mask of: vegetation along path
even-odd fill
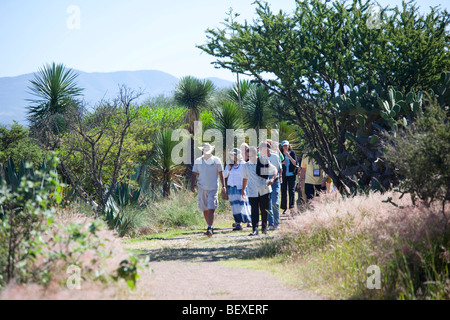
[[[183,300],[187,299],[200,300],[236,300],[240,299],[253,300],[315,300],[324,298],[313,293],[286,284],[267,272],[240,267],[231,266],[222,262],[251,259],[257,244],[275,236],[276,231],[254,237],[248,236],[251,228],[246,228],[242,231],[232,231],[232,227],[216,229],[213,237],[209,238],[203,234],[203,230],[193,230],[174,237],[154,237],[148,240],[127,243],[127,247],[139,250],[150,257],[150,266],[152,273],[145,285],[150,299],[169,300]]]

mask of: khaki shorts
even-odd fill
[[[204,211],[212,209],[217,209],[218,205],[218,190],[204,190],[200,188],[198,188],[198,198],[199,210]]]

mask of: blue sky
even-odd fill
[[[200,78],[217,77],[233,81],[236,77],[227,70],[216,69],[210,64],[214,59],[195,46],[206,42],[205,29],[212,27],[220,27],[230,7],[236,12],[241,14],[240,21],[252,19],[256,8],[252,5],[253,0],[136,0],[36,0],[0,0],[0,77],[13,76],[37,71],[45,63],[53,62],[63,63],[68,67],[88,72],[104,72],[130,70],[160,70],[178,77],[192,75]],[[290,13],[295,7],[295,0],[268,0],[273,10],[281,9]],[[448,10],[448,5],[442,0],[418,0],[417,3],[425,12],[429,6],[440,5]],[[379,0],[382,5],[396,6],[401,0]],[[74,19],[76,12],[67,10],[72,6],[79,9],[79,20]],[[70,29],[67,24],[74,26],[79,21],[79,29]]]

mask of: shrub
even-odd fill
[[[0,287],[14,278],[18,283],[30,279],[39,282],[46,282],[48,270],[35,270],[31,266],[46,245],[42,235],[48,230],[48,226],[52,223],[54,212],[52,205],[59,202],[61,198],[60,194],[62,186],[58,181],[56,171],[57,159],[53,158],[49,162],[49,167],[43,167],[41,171],[33,172],[30,165],[22,166],[18,177],[13,161],[9,161],[4,173],[5,180],[0,179],[0,206],[1,210],[0,239]]]
[[[15,163],[19,163],[23,159],[33,164],[34,168],[38,167],[44,157],[49,153],[39,146],[37,141],[30,137],[30,131],[25,127],[15,122],[10,126],[0,125],[0,163],[4,163],[12,158]]]
[[[395,135],[389,136],[385,135],[386,139],[384,145],[386,157],[389,163],[398,170],[401,180],[399,186],[399,190],[403,193],[410,193],[413,203],[417,198],[429,205],[434,201],[439,201],[442,205],[442,211],[445,212],[445,203],[450,200],[450,121],[446,111],[443,107],[439,106],[436,100],[429,98],[430,103],[424,114],[413,125],[409,126],[402,130],[397,131]]]
[[[81,223],[75,219],[65,219],[59,208],[62,192],[62,185],[59,181],[56,171],[58,160],[55,156],[49,160],[39,171],[34,172],[29,165],[21,165],[18,173],[11,160],[5,170],[7,179],[0,179],[0,206],[1,210],[0,233],[0,290],[7,285],[37,285],[36,290],[42,293],[41,287],[46,288],[60,283],[63,288],[66,283],[68,267],[73,267],[78,270],[83,279],[93,282],[106,283],[124,279],[132,290],[137,280],[140,263],[136,256],[129,254],[124,250],[115,250],[111,236],[105,239],[103,222],[86,218]],[[110,262],[116,259],[121,259],[116,264]],[[53,287],[51,291],[59,291]]]

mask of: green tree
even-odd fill
[[[57,64],[53,62],[52,64],[47,64],[36,73],[33,80],[31,80],[30,93],[37,98],[28,100],[31,104],[28,108],[28,118],[31,128],[44,144],[44,145],[54,150],[58,141],[53,137],[67,131],[67,125],[66,118],[64,115],[77,109],[78,103],[76,99],[82,95],[83,89],[79,87],[76,81],[78,74],[72,70],[67,68],[62,64]]]
[[[413,3],[404,3],[401,8],[380,8],[381,28],[372,28],[367,23],[371,17],[370,7],[374,2],[355,0],[349,3],[340,1],[311,0],[296,2],[296,10],[290,15],[283,12],[273,13],[267,3],[255,0],[257,17],[252,23],[238,23],[231,12],[223,29],[207,29],[207,43],[198,47],[216,58],[215,66],[252,76],[262,85],[266,87],[285,103],[285,108],[281,110],[283,119],[289,120],[298,125],[311,148],[311,154],[319,164],[332,178],[339,190],[357,190],[358,182],[351,178],[364,176],[364,181],[371,181],[380,168],[375,173],[365,169],[377,166],[377,157],[364,158],[362,141],[351,140],[348,133],[357,131],[359,109],[367,108],[359,119],[373,116],[373,130],[364,140],[370,139],[384,128],[377,123],[384,121],[377,99],[390,99],[388,87],[392,86],[398,91],[427,90],[438,84],[441,71],[450,69],[450,57],[448,50],[450,39],[447,29],[450,19],[447,11],[432,7],[427,15],[421,14]],[[338,106],[340,97],[356,95],[354,87],[365,88],[360,94],[363,98],[353,108]],[[350,167],[356,168],[352,172],[345,170]]]
[[[134,105],[134,101],[140,97],[141,93],[137,93],[123,86],[119,90],[118,98],[112,101],[106,101],[96,107],[93,111],[81,110],[71,121],[71,132],[64,135],[58,152],[61,160],[61,171],[68,184],[73,188],[77,195],[92,203],[92,197],[97,201],[100,211],[104,208],[111,194],[115,189],[118,182],[126,181],[139,163],[137,161],[144,151],[149,151],[148,145],[140,144],[136,136],[139,131],[132,131],[134,127],[139,121],[139,107]]]
[[[42,163],[42,159],[48,155],[48,152],[42,148],[34,138],[30,136],[30,130],[14,121],[14,123],[10,126],[0,125],[0,163],[5,163],[8,159],[12,158],[15,163],[19,163],[23,159],[33,164],[34,168],[36,168]]]

